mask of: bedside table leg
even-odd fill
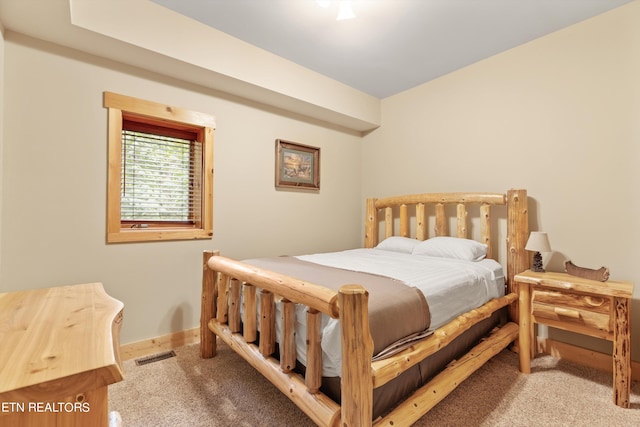
[[[519,291],[519,357],[520,371],[527,374],[531,372],[530,367],[532,348],[532,343],[531,304],[531,289],[529,284],[523,283],[518,283]]]
[[[630,344],[630,322],[629,299],[625,298],[614,298],[615,308],[615,316],[613,348],[613,381],[614,395],[613,399],[615,404],[626,409],[630,407],[630,383],[631,377]]]

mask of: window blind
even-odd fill
[[[194,140],[123,129],[122,134],[121,201],[121,221],[154,222],[199,222],[201,198],[200,183],[201,178],[202,145]]]

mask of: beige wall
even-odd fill
[[[606,264],[610,269],[612,279],[635,281],[636,285],[632,324],[634,359],[640,360],[640,271],[635,268],[639,256],[640,222],[639,185],[640,137],[640,1],[626,6],[503,53],[383,101],[382,127],[365,137],[363,148],[363,192],[365,196],[394,194],[400,192],[455,191],[502,191],[512,187],[528,189],[531,208],[531,229],[549,232],[553,252],[548,269],[561,270],[564,258],[594,269]],[[578,339],[562,333],[562,340]],[[600,347],[601,342],[591,342],[584,345]]]
[[[3,165],[3,141],[4,91],[4,48],[5,44],[4,39],[4,28],[0,23],[0,165]],[[4,168],[0,168],[0,242],[2,242],[2,222],[3,214],[2,216],[3,208],[2,210],[3,202],[3,184]],[[0,278],[2,273],[2,246],[0,243]]]
[[[103,282],[108,292],[125,303],[122,343],[128,343],[194,327],[199,319],[201,256],[203,249],[220,249],[224,255],[240,258],[343,249],[360,245],[360,216],[361,138],[310,123],[206,89],[8,32],[5,39],[5,73],[4,148],[1,227],[0,292],[94,281]],[[213,114],[217,124],[215,135],[214,238],[209,241],[196,241],[105,245],[106,185],[106,111],[102,106],[102,91],[115,92]],[[274,142],[276,137],[321,147],[321,189],[319,193],[280,191],[274,189]]]

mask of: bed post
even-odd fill
[[[218,256],[220,251],[204,251],[203,256],[202,291],[200,329],[200,358],[211,358],[216,355],[216,338],[212,331],[208,328],[208,322],[215,317],[215,277],[216,273],[208,267],[207,262],[213,256]]]
[[[365,288],[359,285],[345,285],[340,288],[338,297],[340,312],[340,320],[342,348],[341,403],[341,427],[358,427],[371,425],[373,413],[373,386],[371,360],[373,355],[373,341],[370,334],[368,308],[368,293]]]
[[[365,221],[366,219],[365,230],[365,241],[364,248],[371,248],[375,247],[378,243],[378,212],[375,206],[376,198],[368,198],[366,205],[366,214]]]
[[[517,285],[514,280],[514,276],[529,268],[529,256],[525,248],[529,233],[528,208],[528,204],[527,191],[523,189],[510,189],[507,194],[507,246],[508,250],[507,259],[507,293],[518,293]],[[518,305],[517,301],[509,306],[509,317],[518,324]]]

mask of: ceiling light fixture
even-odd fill
[[[340,0],[339,5],[339,11],[336,20],[346,20],[355,18],[355,15],[352,9],[351,0]]]
[[[339,5],[338,14],[335,20],[346,20],[355,18],[356,16],[353,11],[352,6],[352,0],[339,0]],[[316,2],[320,7],[327,8],[331,6],[332,0],[316,0]]]

